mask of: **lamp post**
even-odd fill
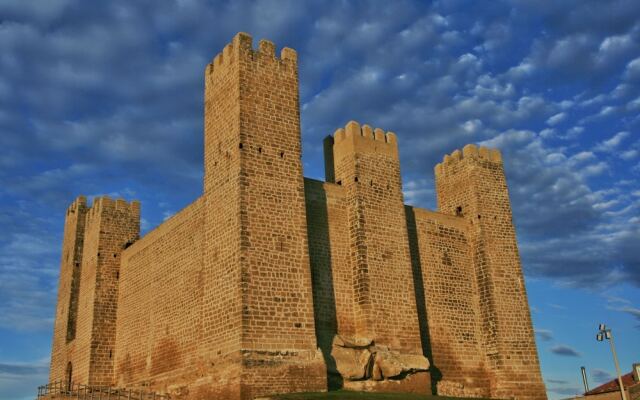
[[[611,328],[606,328],[605,324],[600,324],[598,328],[599,331],[596,336],[597,341],[602,341],[605,339],[609,340],[616,370],[619,384],[622,398],[622,400],[627,400],[625,390],[623,384],[619,365],[616,352]]]

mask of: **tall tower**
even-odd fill
[[[66,215],[59,292],[53,343],[50,381],[62,380],[92,385],[112,385],[120,256],[126,245],[138,239],[139,233],[139,203],[102,197],[95,199],[91,207],[87,208],[85,196],[80,196],[69,208]]]
[[[251,36],[241,32],[224,49],[207,68],[205,75],[205,226],[203,338],[209,357],[229,359],[229,370],[237,370],[240,381],[230,381],[227,395],[247,398],[267,392],[326,389],[326,369],[316,343],[306,225],[306,217],[301,155],[297,58],[294,50],[285,47],[276,58],[274,44],[265,40],[260,41],[258,50],[253,50]]]
[[[438,208],[440,212],[461,217],[467,220],[471,227],[470,236],[480,303],[480,327],[491,383],[491,396],[498,398],[514,397],[518,399],[546,399],[545,389],[541,376],[538,357],[517,245],[506,181],[499,151],[467,144],[461,153],[458,149],[445,157],[443,163],[436,165],[435,172]]]
[[[411,263],[403,197],[397,144],[395,134],[376,129],[352,121],[334,134],[333,153],[334,173],[328,172],[327,176],[344,187],[348,211],[349,240],[352,261],[355,307],[356,335],[374,340],[376,344],[387,346],[393,350],[414,354],[421,354],[420,336],[412,276]]]

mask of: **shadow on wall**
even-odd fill
[[[314,182],[306,189],[315,191],[312,195],[306,192],[307,206],[307,224],[310,262],[311,266],[316,336],[327,368],[327,374],[328,390],[337,390],[343,388],[343,377],[330,371],[337,371],[335,360],[331,355],[333,338],[337,333],[337,317],[335,293],[333,283],[333,275],[331,259],[331,248],[326,194],[321,183]]]
[[[437,384],[442,378],[442,373],[435,363],[433,356],[429,331],[423,278],[417,234],[417,229],[413,207],[409,206],[405,206],[405,211],[407,223],[408,236],[412,268],[413,280],[419,325],[420,335],[423,355],[429,360],[430,364],[431,388],[432,394],[437,395]]]

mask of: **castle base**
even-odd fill
[[[327,390],[326,367],[320,351],[297,350],[289,351],[268,351],[242,350],[239,364],[229,365],[194,384],[172,393],[170,398],[180,400],[208,400],[212,399],[237,400],[248,400],[273,394],[301,392],[322,392]]]
[[[431,377],[429,372],[424,371],[410,374],[403,378],[397,380],[393,379],[378,381],[369,380],[363,381],[345,381],[343,388],[346,390],[371,392],[392,393],[406,393],[431,394]]]

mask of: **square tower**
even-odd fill
[[[204,179],[205,221],[203,338],[210,358],[228,357],[233,368],[239,368],[240,382],[231,384],[229,390],[244,398],[281,391],[326,390],[326,369],[316,343],[308,246],[303,174],[302,170],[297,61],[295,50],[285,48],[276,57],[274,44],[265,40],[260,41],[258,50],[253,50],[251,36],[240,32],[207,68],[205,75],[205,175]]]
[[[492,397],[503,398],[509,397],[539,399],[547,398],[541,376],[538,357],[517,244],[506,180],[504,173],[501,154],[498,150],[466,145],[462,151],[456,150],[435,167],[437,201],[440,212],[462,218],[469,223],[471,240],[470,244],[479,295],[480,326],[486,362],[489,372]]]
[[[115,346],[116,317],[119,282],[120,256],[126,246],[139,238],[140,205],[136,200],[130,203],[120,199],[114,200],[105,196],[94,199],[92,206],[87,208],[85,196],[79,196],[68,209],[66,216],[58,300],[52,350],[50,381],[64,381],[68,385],[72,382],[93,385],[108,385],[112,383]]]

